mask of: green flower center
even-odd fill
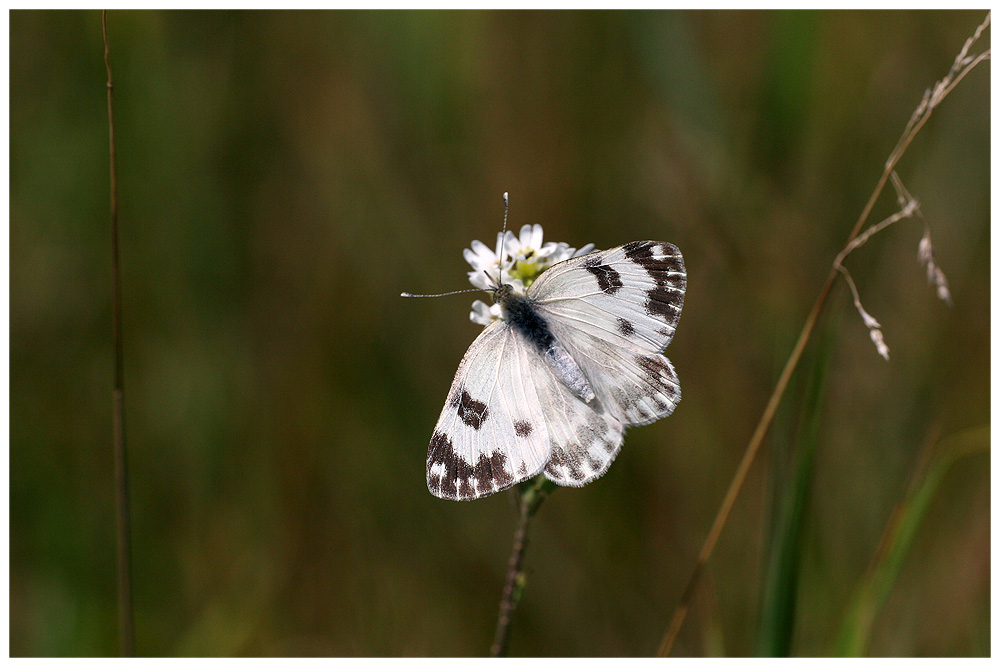
[[[547,268],[542,261],[527,262],[518,260],[510,270],[510,277],[521,280],[526,288]]]

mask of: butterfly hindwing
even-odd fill
[[[566,486],[582,486],[605,472],[621,447],[624,429],[621,422],[607,411],[598,400],[585,401],[564,384],[539,356],[538,362],[530,366],[530,382],[535,387],[544,418],[551,454],[544,470],[546,477],[558,484]]]
[[[552,328],[587,376],[600,404],[626,426],[648,424],[672,413],[681,396],[679,381],[670,361],[661,353],[647,353],[622,346],[616,346],[588,333],[572,332],[557,324]]]

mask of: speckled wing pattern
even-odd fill
[[[551,456],[540,397],[549,385],[540,387],[533,382],[533,367],[540,363],[540,355],[504,321],[498,320],[489,325],[472,344],[460,364],[432,437],[427,457],[427,482],[429,490],[438,497],[457,500],[470,500],[503,490],[524,479],[539,474]]]
[[[686,286],[686,273],[681,252],[672,244],[640,240],[609,250],[563,261],[542,273],[528,291],[539,313],[548,321],[552,332],[584,371],[596,395],[596,404],[620,425],[619,434],[628,426],[648,424],[672,413],[681,396],[679,381],[670,361],[661,353],[673,337],[681,312]],[[553,454],[544,472],[549,479],[561,485],[580,486],[600,477],[617,454],[622,442],[620,434],[617,440],[581,438],[570,442],[571,448],[553,441]]]
[[[541,473],[560,485],[581,486],[602,475],[619,452],[626,427],[649,423],[670,414],[680,399],[680,385],[671,363],[661,353],[670,341],[678,323],[687,281],[681,252],[669,243],[641,241],[554,264],[528,288],[526,296],[555,338],[579,366],[593,390],[594,398],[586,401],[563,382],[546,361],[544,351],[502,319],[490,324],[473,343],[461,362],[431,440],[427,462],[427,485],[435,496],[457,500],[470,500],[497,492]]]

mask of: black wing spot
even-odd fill
[[[676,247],[670,244],[659,244],[648,241],[634,241],[623,246],[626,257],[640,265],[652,274],[656,272],[664,273],[671,272],[683,274],[685,270],[682,257]]]
[[[620,274],[614,269],[607,265],[595,265],[586,267],[588,271],[597,277],[599,287],[605,294],[613,294],[623,287],[623,285]]]
[[[451,441],[446,434],[436,431],[433,435],[429,447],[427,465],[429,488],[445,497],[455,499],[460,498],[469,499],[506,488],[513,483],[513,478],[506,470],[507,457],[501,451],[494,451],[491,455],[481,454],[475,465],[471,464],[455,452]],[[432,467],[440,463],[445,468],[442,475],[430,474]],[[474,477],[477,483],[474,489],[471,481]]]
[[[651,384],[658,385],[662,384],[664,376],[669,376],[669,368],[665,360],[660,355],[654,356],[638,356],[634,357],[635,362],[644,370],[648,380]]]
[[[647,291],[646,311],[651,315],[661,318],[669,325],[676,327],[683,305],[684,293],[658,284],[657,286]]]
[[[546,467],[547,471],[554,475],[564,479],[567,475],[575,481],[579,481],[585,478],[586,476],[581,467],[581,460],[579,456],[574,456],[561,446],[557,445],[553,447],[550,460]],[[564,471],[558,468],[564,468]]]
[[[678,400],[678,391],[676,383],[676,377],[663,357],[657,356],[635,356],[636,363],[644,369],[648,382],[671,401],[676,404]],[[667,406],[661,406],[658,401],[654,401],[661,410]]]
[[[679,251],[676,247],[670,244],[658,244],[647,241],[630,242],[623,247],[626,257],[643,267],[655,282],[656,286],[647,291],[646,311],[652,316],[662,318],[669,324],[675,326],[683,306],[684,293],[686,289],[686,277],[684,263]]]
[[[531,423],[526,421],[515,421],[514,424],[515,433],[521,437],[528,437],[533,431],[533,427]]]
[[[488,458],[485,454],[481,454],[474,471],[480,496],[492,485],[495,488],[503,488],[513,483],[513,478],[506,472],[506,456],[499,451],[494,451]]]
[[[489,411],[485,403],[473,399],[466,389],[463,387],[461,393],[456,395],[451,402],[451,406],[457,409],[457,413],[459,417],[466,425],[478,430],[480,429],[489,416]]]
[[[635,334],[635,330],[633,324],[628,320],[624,318],[617,318],[618,325],[618,329],[621,334],[626,337],[629,337]]]

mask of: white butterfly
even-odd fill
[[[508,283],[490,289],[502,315],[476,338],[461,361],[430,442],[426,467],[428,489],[437,497],[466,501],[501,491],[542,472],[552,481],[563,486],[581,486],[603,475],[619,451],[626,427],[649,423],[671,414],[681,397],[679,381],[669,360],[661,353],[673,336],[680,316],[687,282],[682,255],[673,244],[638,240],[616,248],[562,261],[545,270],[521,295]]]

